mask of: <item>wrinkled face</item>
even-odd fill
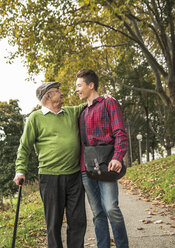
[[[62,105],[64,102],[63,97],[63,93],[61,93],[60,89],[56,88],[52,88],[47,92],[50,99],[52,103],[56,105],[57,103],[59,106],[63,106]]]
[[[86,84],[86,83],[84,79],[85,78],[78,78],[76,82],[76,90],[74,90],[78,93],[81,100],[88,99],[88,98],[90,95],[92,91],[92,83],[88,84],[90,85]]]

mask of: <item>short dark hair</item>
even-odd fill
[[[86,83],[86,84],[90,84],[92,81],[94,84],[94,88],[97,92],[99,80],[98,77],[94,71],[90,69],[81,69],[77,74],[77,78],[84,78]]]

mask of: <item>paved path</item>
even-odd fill
[[[137,195],[132,195],[129,191],[125,190],[121,184],[119,184],[120,189],[119,202],[120,207],[124,216],[130,244],[130,248],[175,248],[175,220],[172,220],[172,215],[169,214],[166,209],[160,208],[154,205],[150,202],[146,202],[138,199],[141,198]]]
[[[138,195],[133,195],[120,184],[119,185],[119,205],[124,216],[126,226],[129,240],[130,248],[175,248],[175,220],[173,220],[173,216],[168,213],[166,209],[159,208],[152,203],[140,200]],[[92,247],[97,247],[95,238],[94,229],[92,221],[92,214],[88,202],[86,202],[87,220],[87,230],[85,238],[85,248]],[[64,243],[64,247],[66,247],[65,242],[65,233],[63,236]],[[63,226],[63,234],[66,228],[66,223]],[[111,238],[113,238],[112,235],[111,233]],[[110,247],[115,247],[114,245]]]

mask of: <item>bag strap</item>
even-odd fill
[[[84,120],[85,110],[83,110],[81,114],[80,121],[80,133],[82,142],[86,145],[87,145],[86,137],[85,132],[85,124]]]

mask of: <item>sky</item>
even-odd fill
[[[7,40],[1,40],[0,43],[0,102],[5,102],[3,101],[9,102],[10,99],[14,100],[17,99],[19,100],[18,104],[21,109],[21,113],[23,114],[27,114],[31,112],[31,111],[39,102],[36,97],[36,88],[40,86],[42,81],[44,81],[44,75],[40,75],[35,78],[36,83],[35,85],[33,81],[27,81],[26,79],[28,78],[27,69],[22,62],[22,60],[18,58],[12,64],[8,64],[6,59],[3,57],[8,55],[8,51],[12,51],[13,47],[12,49],[8,44]]]

